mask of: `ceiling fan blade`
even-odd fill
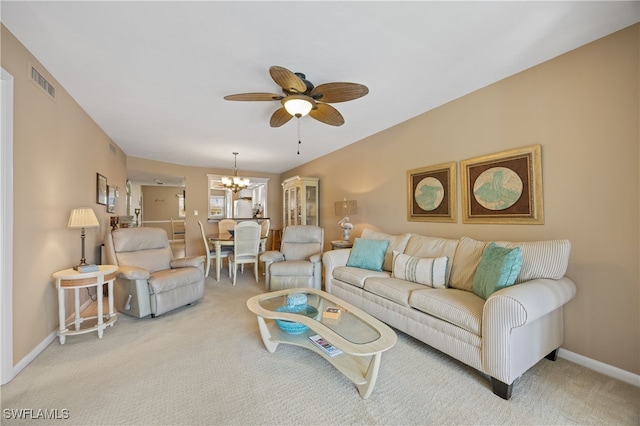
[[[310,110],[309,116],[323,123],[335,126],[341,126],[344,122],[344,118],[335,108],[328,104],[321,103],[317,103],[317,108]]]
[[[331,103],[335,103],[348,101],[356,99],[366,95],[369,91],[367,87],[363,85],[355,83],[338,82],[334,83],[330,83],[322,84],[316,87],[311,91],[310,96],[319,101]],[[322,96],[318,98],[313,95],[320,95],[321,93]]]
[[[286,110],[284,107],[277,109],[271,116],[270,123],[271,127],[279,127],[283,125],[289,121],[292,117]]]
[[[271,76],[274,81],[287,92],[298,93],[304,93],[307,89],[305,84],[296,74],[285,68],[277,66],[271,66],[269,70]]]
[[[228,95],[224,97],[225,100],[238,101],[275,101],[280,100],[284,97],[282,95],[267,93],[244,93],[240,94]]]

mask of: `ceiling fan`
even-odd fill
[[[271,66],[269,70],[271,77],[282,89],[284,94],[260,93],[244,93],[225,96],[224,100],[239,101],[280,101],[283,106],[272,114],[270,121],[271,127],[279,127],[285,124],[294,116],[299,118],[308,114],[313,118],[323,123],[335,126],[341,126],[344,122],[344,117],[329,103],[338,103],[353,100],[368,94],[368,88],[362,84],[342,82],[327,83],[315,86],[307,80],[305,75],[301,73],[295,73],[285,68],[277,66]]]

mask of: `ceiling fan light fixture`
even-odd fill
[[[283,105],[287,112],[291,115],[299,118],[308,114],[312,109],[314,105],[313,104],[309,97],[301,95],[292,95],[283,99]]]

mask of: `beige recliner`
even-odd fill
[[[196,301],[204,296],[204,256],[198,256],[174,259],[169,243],[166,231],[160,228],[121,228],[107,233],[104,243],[107,263],[119,266],[114,287],[114,305],[119,312],[138,317],[150,315],[154,317]]]
[[[280,251],[268,251],[260,256],[260,260],[265,262],[266,288],[273,291],[282,289],[303,287],[321,289],[322,279],[322,265],[321,260],[324,241],[324,231],[321,227],[308,225],[286,226],[282,239]]]

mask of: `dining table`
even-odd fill
[[[213,246],[215,251],[216,269],[216,280],[220,282],[221,260],[222,258],[221,253],[224,246],[230,247],[234,247],[234,239],[230,232],[223,232],[221,233],[210,234],[206,236],[208,240]],[[261,237],[261,247],[264,247],[264,242],[266,242],[267,237]]]

